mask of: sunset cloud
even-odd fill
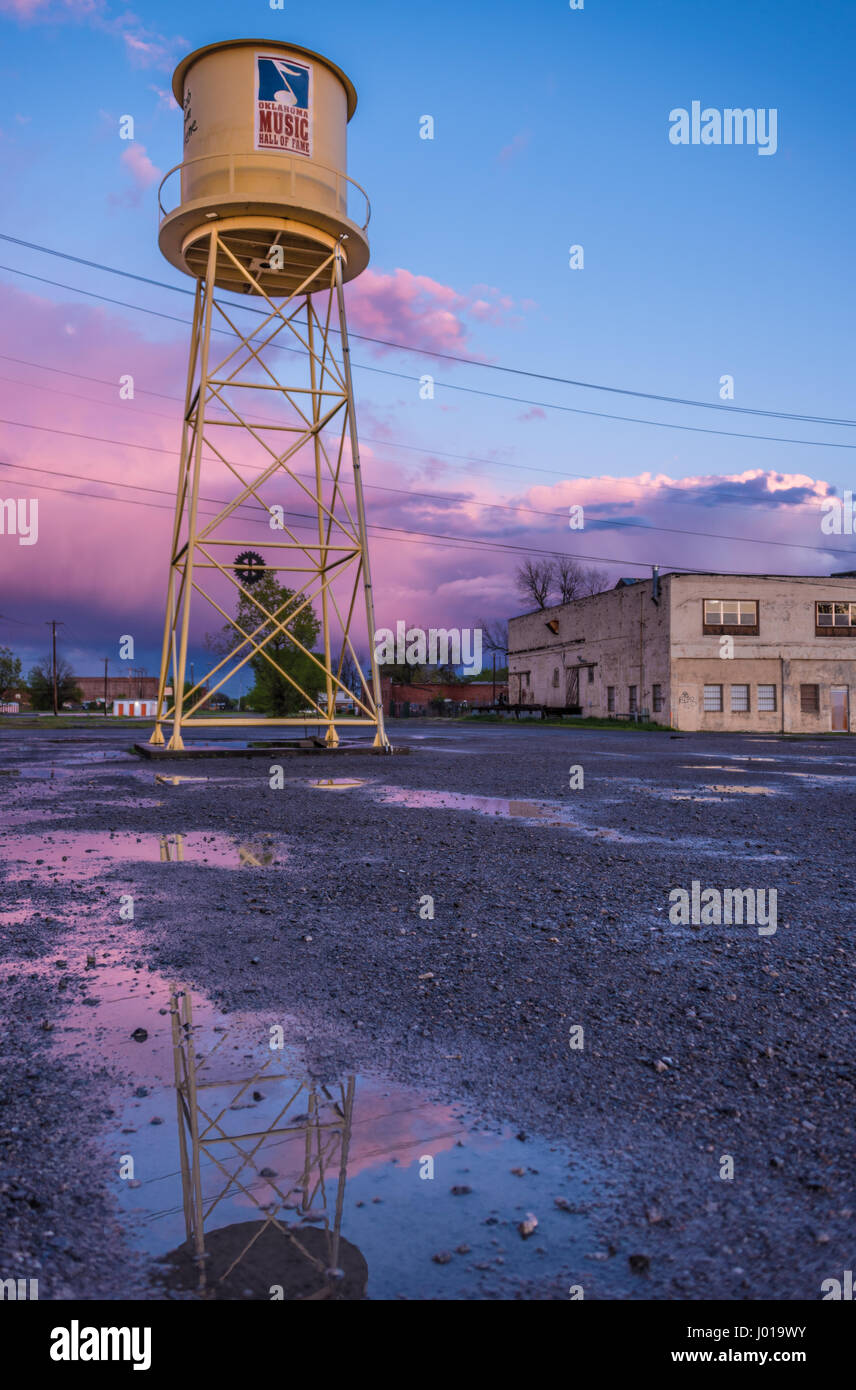
[[[126,206],[137,206],[141,201],[143,193],[162,178],[162,171],[154,165],[147,153],[145,146],[135,141],[129,144],[120,157],[120,162],[130,175],[133,186],[119,193],[109,195],[110,202],[115,205]]]
[[[510,320],[517,307],[511,298],[492,286],[479,285],[466,294],[427,277],[399,268],[389,273],[369,269],[348,287],[349,318],[354,330],[363,334],[424,349],[429,356],[432,351],[464,355],[476,360],[483,360],[469,348],[469,336],[474,323],[498,324]],[[379,345],[375,352],[382,354],[389,350]]]
[[[605,474],[520,485],[521,475],[486,462],[474,470],[425,451],[402,454],[379,440],[404,441],[407,429],[394,415],[377,417],[368,398],[359,407],[366,428],[362,454],[378,625],[391,626],[404,615],[427,625],[471,626],[480,618],[505,618],[518,610],[513,575],[525,554],[569,553],[607,570],[612,583],[620,573],[644,574],[647,566],[781,573],[823,573],[848,567],[847,537],[824,537],[819,503],[833,491],[827,482],[804,473],[756,469],[678,478],[665,469],[622,477]],[[38,642],[45,613],[62,594],[60,617],[81,647],[95,655],[122,632],[134,632],[150,670],[156,665],[177,465],[187,341],[180,328],[168,340],[148,341],[136,326],[102,308],[51,302],[0,284],[0,354],[17,357],[26,338],[28,359],[62,369],[58,374],[0,360],[0,417],[25,424],[0,426],[0,497],[39,497],[39,544],[32,547],[0,547],[0,583],[14,606],[5,608]],[[406,311],[424,299],[455,313],[455,293],[427,278],[375,273],[388,287],[387,315],[376,326],[413,326]],[[206,468],[202,497],[216,498],[228,490],[229,481]],[[235,518],[239,536],[263,548],[257,521]],[[586,510],[583,531],[568,528],[568,507],[575,503]],[[281,500],[302,515],[309,500],[296,487]],[[137,384],[135,400],[120,400],[119,378],[129,373]],[[199,644],[212,621],[203,615],[191,639]],[[239,463],[242,444],[232,433],[228,455]],[[558,469],[562,459],[546,454],[543,466]],[[144,181],[152,171],[140,163],[136,175]],[[404,309],[393,325],[390,306]]]

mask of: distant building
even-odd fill
[[[822,577],[808,577],[674,573],[639,581],[620,580],[612,590],[510,619],[509,626],[509,703],[580,712],[584,717],[642,717],[683,730],[785,732],[856,732],[856,576],[851,572]]]
[[[503,700],[507,693],[505,682],[497,681],[495,685],[492,681],[441,684],[428,682],[413,684],[394,683],[390,677],[382,677],[381,685],[383,709],[391,717],[432,714],[431,703],[438,701],[459,705],[466,705],[467,709],[483,708],[492,704],[495,691],[497,703]]]
[[[345,691],[337,688],[334,692],[334,711],[336,715],[343,714],[350,714],[354,715],[362,712],[355,702],[353,694],[349,691]],[[326,711],[327,701],[326,691],[316,693],[316,701],[320,708]]]
[[[112,714],[116,716],[147,718],[155,717],[157,709],[157,698],[140,700],[124,699],[117,699],[112,702]],[[168,702],[164,701],[163,709],[165,714]]]
[[[107,677],[107,697],[108,703],[117,699],[157,699],[158,677],[143,675],[118,675]],[[93,676],[74,676],[74,684],[80,687],[82,704],[92,703],[98,700],[103,702],[105,694],[105,685],[104,674]]]

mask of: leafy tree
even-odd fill
[[[28,678],[28,686],[31,705],[36,710],[53,710],[53,675],[51,657],[45,657],[31,669]],[[73,669],[63,658],[57,657],[57,702],[59,707],[67,702],[78,703],[82,701],[82,692],[75,682]]]
[[[0,647],[0,696],[16,693],[21,687],[22,681],[22,667],[21,660],[14,655],[10,647]]]
[[[262,645],[272,660],[298,684],[299,691],[262,655],[255,655],[248,664],[256,681],[243,702],[246,706],[275,717],[285,717],[296,714],[308,706],[307,697],[316,698],[323,681],[322,673],[291,639],[290,634],[308,651],[312,649],[321,627],[311,605],[304,603],[305,596],[279,584],[275,573],[267,573],[251,588],[252,598],[242,593],[238,594],[235,621],[244,634],[255,633],[254,641]],[[238,644],[240,639],[234,628],[227,623],[218,633],[207,635],[205,644],[208,650],[223,657]],[[264,619],[254,599],[283,624],[285,632],[275,630],[274,625]]]

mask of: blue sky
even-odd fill
[[[356,84],[360,102],[349,132],[349,170],[372,197],[372,270],[423,277],[460,295],[455,312],[467,354],[535,372],[718,404],[721,375],[734,376],[734,406],[853,418],[853,168],[856,140],[851,98],[856,12],[852,5],[785,3],[601,3],[474,4],[308,3],[219,5],[150,3],[134,12],[92,0],[0,0],[0,149],[6,192],[0,231],[174,284],[183,282],[157,251],[155,183],[135,182],[117,131],[120,115],[134,115],[139,158],[164,171],[180,158],[180,117],[165,99],[175,61],[193,47],[235,36],[282,38],[316,49],[340,64]],[[852,451],[691,433],[544,410],[439,389],[433,403],[419,401],[414,382],[356,372],[363,433],[410,445],[410,455],[379,447],[366,465],[369,481],[432,486],[445,495],[477,486],[481,497],[567,512],[559,474],[635,479],[648,472],[686,481],[761,469],[806,476],[841,491],[853,483]],[[820,441],[849,441],[852,430],[680,407],[531,380],[406,354],[376,354],[357,344],[354,356],[369,365],[542,402],[659,421]],[[665,495],[601,491],[604,517],[618,498],[623,516],[658,525],[820,542],[816,518],[795,512],[765,531],[769,499],[708,484]],[[587,532],[582,553],[664,563],[824,572],[847,562],[790,552],[652,534],[627,544],[626,531]],[[669,112],[697,100],[710,107],[777,108],[778,150],[765,158],[754,147],[674,146],[668,140]],[[184,298],[0,242],[0,264],[176,314],[188,312]],[[108,306],[0,270],[0,285],[111,317],[111,332],[166,345],[181,340],[179,326]],[[496,557],[469,572],[461,568],[457,613],[462,623],[478,608],[499,615],[512,560]],[[539,545],[566,545],[561,525],[481,512],[479,535],[518,535]],[[486,285],[495,311],[487,321],[472,309]],[[493,464],[436,463],[443,454],[474,455]],[[568,269],[569,245],[584,246],[585,270]],[[434,117],[435,140],[419,140],[419,117]],[[415,346],[425,341],[416,323],[397,325]],[[3,435],[4,458],[20,446],[21,432]],[[59,342],[52,365],[63,365],[69,349]]]

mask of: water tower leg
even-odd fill
[[[169,747],[179,749],[183,747],[180,730],[180,714],[177,733],[175,728],[176,692],[183,689],[183,678],[180,686],[177,680],[175,638],[178,615],[176,603],[176,576],[179,582],[178,593],[183,593],[183,573],[179,565],[184,550],[181,539],[188,489],[189,466],[196,426],[196,408],[198,401],[195,383],[202,334],[204,305],[203,282],[197,280],[186,387],[179,470],[172,538],[157,699],[156,724],[149,742],[157,747],[164,744],[162,724],[174,722]],[[173,669],[173,704],[164,711],[171,665]]]
[[[392,751],[385,729],[379,669],[376,656],[375,639],[376,630],[362,482],[353,385],[344,298],[341,245],[337,245],[335,255],[335,280],[341,339],[343,371],[346,385],[348,422],[352,459],[353,475],[361,548],[361,562],[367,619],[373,696],[376,716],[376,731],[373,746]]]
[[[318,501],[317,513],[319,546],[319,567],[326,576],[330,530],[330,521],[326,522],[327,543],[325,545],[325,519],[321,504],[322,491],[321,448],[320,434],[321,422],[321,405],[318,376],[318,362],[315,349],[314,317],[310,297],[307,293],[306,302],[312,407],[312,425],[316,486]],[[339,740],[335,725],[336,702],[332,675],[328,591],[327,587],[323,587],[321,595],[322,609],[322,624],[325,664],[326,708],[329,721],[326,734],[325,743],[331,747],[338,746]],[[322,358],[322,388],[325,362]]]

